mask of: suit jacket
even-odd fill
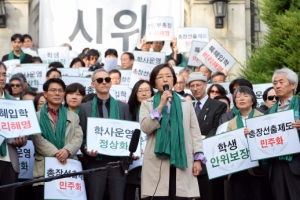
[[[37,135],[32,135],[32,139],[35,149],[35,160],[33,174],[34,179],[43,178],[44,176],[44,167],[45,157],[54,157],[59,150],[51,143],[47,140],[40,134],[35,134]],[[83,135],[82,130],[79,124],[79,118],[77,114],[68,110],[67,112],[67,116],[65,138],[65,144],[63,148],[68,150],[71,154],[69,158],[77,159],[76,155],[82,143],[82,139]],[[48,116],[50,120],[51,127],[54,129],[54,123],[50,114],[48,112]],[[40,119],[40,112],[37,112],[38,121]],[[35,185],[41,185],[44,183],[39,183]]]
[[[80,125],[82,127],[83,135],[83,141],[81,149],[82,153],[84,154],[87,159],[95,159],[95,157],[91,157],[86,154],[84,150],[84,148],[86,145],[86,138],[87,122],[87,118],[92,116],[92,104],[93,100],[81,104],[79,113]],[[120,119],[123,120],[131,120],[130,115],[130,113],[128,105],[122,102],[118,101],[117,101],[118,103]]]

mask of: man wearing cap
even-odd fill
[[[206,92],[207,84],[207,77],[201,74],[203,72],[194,72],[189,75],[187,82],[193,95],[196,99],[194,105],[199,125],[201,132],[202,138],[213,136],[216,134],[217,126],[218,128],[219,120],[221,115],[226,112],[227,108],[226,104],[222,102],[212,99],[208,96]],[[207,171],[205,165],[202,165],[202,169],[203,169],[198,177],[198,182],[200,190],[201,200],[213,200],[224,199],[223,182],[222,178],[211,180],[208,179]]]

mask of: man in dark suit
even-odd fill
[[[80,106],[79,116],[80,120],[80,124],[82,128],[83,132],[83,144],[81,149],[86,159],[86,169],[90,169],[94,168],[103,167],[109,162],[115,162],[120,160],[120,157],[117,157],[101,155],[101,160],[99,157],[98,152],[93,150],[87,153],[86,141],[87,117],[111,118],[111,111],[117,109],[111,107],[114,101],[118,105],[119,117],[122,120],[130,120],[130,114],[128,105],[122,102],[115,100],[109,93],[112,84],[109,74],[102,68],[95,71],[92,76],[92,87],[96,89],[97,95],[95,95],[94,99],[85,103]],[[108,182],[109,192],[109,198],[116,200],[122,200],[124,192],[125,184],[125,179],[121,179],[124,177],[124,170],[121,168],[114,168],[107,171],[101,171],[94,173],[88,174],[87,187],[87,193],[88,199],[93,200],[102,200],[105,192],[106,184]],[[93,114],[96,109],[97,113],[95,117]]]
[[[226,112],[227,108],[226,104],[217,100],[212,99],[208,96],[206,92],[207,82],[207,77],[203,76],[201,72],[192,72],[189,76],[187,81],[191,91],[196,100],[194,104],[197,117],[201,132],[203,138],[214,136],[218,127],[219,121],[221,115]],[[203,169],[198,177],[198,184],[199,184],[201,200],[218,200],[224,199],[224,195],[223,178],[220,178],[212,180],[208,180],[208,177],[205,165],[202,165],[202,169]]]

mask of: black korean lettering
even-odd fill
[[[285,131],[285,124],[283,122],[282,124],[278,124],[278,131]]]
[[[221,143],[219,143],[218,146],[219,152],[225,151],[226,152],[227,152],[227,148],[226,150],[227,144],[226,146],[225,142]]]
[[[216,47],[211,46],[210,48],[209,46],[209,50],[212,54],[214,52],[215,48]]]
[[[49,177],[53,177],[55,174],[54,169],[50,168],[47,170],[47,176]]]
[[[83,37],[89,42],[91,42],[93,39],[88,33],[85,28],[84,26],[83,19],[83,11],[79,10],[78,11],[78,16],[77,21],[72,34],[71,35],[70,37],[69,35],[69,40],[72,42],[75,38],[79,31],[81,30]]]
[[[251,130],[249,134],[249,138],[255,138],[255,130]]]
[[[285,124],[286,126],[286,130],[294,129],[293,128],[291,124],[293,122],[289,122]]]
[[[265,127],[264,130],[264,135],[266,135],[270,134],[270,128],[269,127]]]
[[[258,128],[257,130],[256,128],[256,136],[258,137],[262,136],[262,128]]]
[[[277,133],[277,129],[276,125],[272,125],[271,128],[271,134],[273,134]]]

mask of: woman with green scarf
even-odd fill
[[[255,175],[253,169],[249,169],[247,170],[235,173],[229,176],[229,182],[230,182],[233,200],[242,199],[252,199],[259,200],[268,199],[268,180],[267,176]],[[233,98],[233,102],[236,109],[237,107],[236,115],[233,119],[229,121],[227,131],[230,131],[241,128],[244,128],[245,135],[250,133],[250,128],[245,128],[245,119],[260,116],[264,114],[255,109],[257,104],[256,96],[251,88],[244,86],[240,86],[234,91]]]
[[[66,89],[64,100],[64,106],[69,110],[76,113],[77,115],[79,112],[79,108],[82,102],[82,100],[86,93],[85,92],[85,88],[82,84],[78,83],[73,83],[69,85],[68,85]]]
[[[147,143],[144,154],[141,184],[141,198],[166,199],[181,199],[196,198],[200,197],[197,178],[201,170],[201,162],[205,163],[206,159],[203,155],[201,133],[193,106],[191,102],[180,98],[172,89],[177,80],[174,70],[167,63],[156,66],[150,74],[150,85],[159,91],[154,96],[142,102],[140,109],[140,122],[142,131],[147,134]]]

